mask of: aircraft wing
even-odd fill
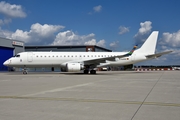
[[[134,46],[132,50],[129,52],[125,54],[111,57],[99,58],[88,60],[82,61],[89,64],[90,63],[95,64],[104,63],[106,60],[111,61],[115,61],[116,58],[120,58],[118,59],[125,57],[131,56],[136,48],[138,47],[136,46]]]
[[[83,62],[88,63],[95,63],[96,64],[105,62],[107,60],[111,61],[115,61],[116,58],[120,58],[127,57],[126,53],[125,55],[114,56],[112,57],[99,58],[88,60],[83,61]]]
[[[145,56],[148,58],[157,58],[163,55],[173,52],[174,51],[167,51],[163,52],[150,55]]]

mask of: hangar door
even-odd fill
[[[13,53],[14,49],[12,48],[0,47],[0,71],[6,71],[9,69],[7,67],[3,65],[4,61],[8,59],[13,56]]]

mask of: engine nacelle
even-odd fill
[[[77,72],[83,69],[84,67],[83,68],[82,64],[78,63],[67,63],[66,66],[66,70],[69,72]]]

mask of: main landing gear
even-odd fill
[[[96,74],[96,70],[90,70],[90,74]],[[88,74],[89,72],[89,70],[84,70],[84,74]]]

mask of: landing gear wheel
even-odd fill
[[[24,75],[28,73],[27,70],[23,70],[23,73]]]
[[[90,74],[96,74],[96,70],[92,70],[91,69]]]
[[[89,72],[89,70],[84,70],[84,74],[88,74]]]

